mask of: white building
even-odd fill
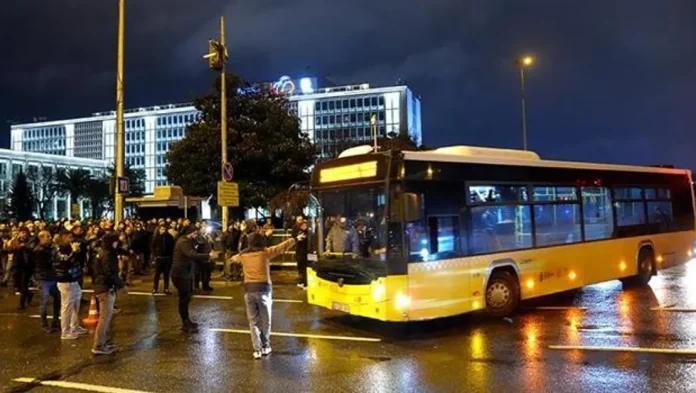
[[[29,152],[16,151],[5,149],[0,149],[0,210],[4,211],[5,206],[9,203],[8,194],[19,172],[22,171],[30,177],[32,173],[46,173],[38,171],[56,171],[60,169],[84,169],[97,178],[106,172],[106,161],[86,158],[81,158]],[[56,219],[72,216],[71,209],[72,202],[69,195],[58,195],[53,198],[46,211],[46,219]],[[88,201],[79,201],[80,209],[80,217],[90,217],[91,211]],[[39,218],[38,206],[35,206],[35,216]]]
[[[377,132],[382,136],[397,134],[409,134],[419,145],[422,140],[420,99],[405,85],[373,88],[366,84],[336,87],[318,88],[315,78],[302,78],[297,81],[283,76],[279,81],[268,84],[260,84],[254,88],[270,88],[288,95],[292,112],[298,115],[302,129],[312,141],[318,145],[323,156],[331,156],[351,143],[372,141],[371,119],[373,115],[377,118]],[[164,170],[167,164],[166,155],[171,145],[185,136],[187,126],[198,118],[199,112],[190,104],[172,104],[125,110],[125,159],[127,164],[136,169],[144,169],[146,174],[146,193],[152,193],[155,186],[168,185]],[[11,150],[37,152],[53,155],[101,160],[110,165],[115,158],[115,111],[96,113],[89,117],[46,122],[12,125],[11,130]]]

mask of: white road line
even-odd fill
[[[53,381],[51,380],[39,381],[32,378],[17,378],[12,381],[22,383],[35,383],[40,385],[60,388],[104,393],[150,393],[145,391],[128,389],[97,385],[63,381]]]
[[[690,308],[677,308],[674,307],[670,308],[651,308],[651,311],[668,312],[673,312],[692,313],[696,313],[696,309]]]
[[[80,292],[85,293],[94,293],[94,290],[90,289],[82,289],[82,291]]]
[[[536,310],[550,310],[548,311],[555,310],[574,310],[585,311],[589,308],[585,307],[581,307],[563,306],[543,306],[539,307],[535,307]]]
[[[233,297],[229,296],[221,296],[203,295],[194,295],[193,298],[204,299],[224,300],[233,300]]]
[[[311,334],[287,333],[279,332],[272,332],[271,336],[289,337],[300,338],[310,338],[332,340],[348,341],[371,342],[381,342],[381,339],[377,338],[356,337],[346,336],[317,335]],[[250,334],[250,330],[228,329],[223,329],[213,328],[209,331],[229,333],[244,334]]]
[[[128,294],[129,295],[144,296],[153,296],[162,297],[167,296],[167,295],[163,293],[159,293],[153,294],[150,292],[133,292],[129,291]]]
[[[273,302],[282,303],[303,303],[305,302],[301,300],[287,299],[275,299],[274,297]]]
[[[687,355],[696,355],[696,349],[677,349],[659,348],[637,347],[610,347],[588,346],[565,346],[551,345],[547,348],[554,350],[577,350],[586,351],[609,352],[624,352],[647,353],[664,354]]]

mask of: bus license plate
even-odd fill
[[[335,302],[333,302],[332,305],[332,309],[335,310],[347,313],[351,312],[350,311],[350,307],[346,304]]]

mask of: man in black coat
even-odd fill
[[[196,238],[198,234],[197,230],[191,224],[187,227],[183,228],[177,241],[174,249],[172,270],[171,274],[173,283],[177,289],[179,298],[179,312],[182,322],[182,329],[186,332],[193,332],[197,331],[197,324],[190,320],[188,307],[192,297],[195,263],[198,261],[206,261],[209,257],[209,253],[205,252],[201,253],[196,251]]]
[[[122,251],[119,243],[119,234],[112,232],[103,236],[101,241],[97,248],[93,267],[94,271],[93,282],[94,292],[98,299],[100,310],[99,320],[95,334],[92,349],[92,353],[96,355],[108,355],[115,352],[116,347],[112,340],[112,319],[114,312],[114,306],[116,295],[116,291],[125,287],[125,284],[119,276],[119,264],[118,259],[119,255]]]
[[[35,264],[35,278],[38,282],[41,296],[40,307],[40,313],[42,328],[46,333],[51,333],[60,329],[60,322],[59,322],[61,303],[60,293],[57,286],[57,277],[55,267],[53,240],[51,233],[46,230],[42,230],[38,236],[39,245],[33,251],[31,257]],[[47,309],[50,297],[53,297],[53,314],[51,327],[48,325],[47,314]]]
[[[170,276],[172,265],[172,260],[174,249],[175,241],[173,237],[168,231],[166,225],[162,224],[154,235],[150,249],[155,265],[155,269],[154,284],[152,293],[154,294],[158,292],[160,275],[164,274],[164,293],[168,295],[170,294],[169,288]]]
[[[29,228],[21,227],[17,238],[10,241],[9,250],[13,253],[14,273],[14,280],[16,288],[20,295],[18,310],[23,311],[31,302],[33,296],[29,288],[32,275],[34,271],[34,263],[31,254],[36,244],[30,236]]]

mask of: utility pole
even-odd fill
[[[225,181],[223,172],[223,168],[228,159],[227,154],[227,106],[226,71],[227,49],[226,50],[225,28],[224,17],[220,17],[220,44],[222,51],[221,89],[221,146],[222,152],[221,167],[221,180]],[[222,226],[223,230],[227,230],[229,226],[229,208],[226,206],[222,206]]]
[[[226,62],[229,57],[226,46],[224,17],[220,17],[220,41],[209,39],[209,47],[208,54],[203,57],[209,61],[209,68],[221,72],[221,129],[221,157],[220,170],[221,182],[226,182],[224,172],[224,167],[228,160],[227,153],[227,98],[226,75]],[[218,200],[218,204],[221,208],[222,212],[222,226],[225,231],[229,226],[229,211],[227,206],[222,206]]]
[[[373,144],[374,144],[373,148],[374,152],[378,152],[378,144],[377,123],[377,117],[374,113],[371,118],[371,122],[373,134]]]
[[[115,222],[123,220],[124,195],[118,191],[118,179],[124,176],[124,112],[124,50],[125,28],[125,0],[119,0],[118,46],[117,63],[116,109],[117,113],[116,118],[116,139],[115,154],[116,178],[114,181],[116,186],[114,191],[115,201]]]

